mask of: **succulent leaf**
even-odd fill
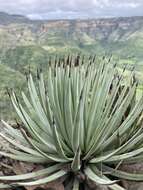
[[[24,92],[20,93],[23,101],[18,100],[16,93],[12,92],[10,96],[13,106],[22,122],[19,129],[14,128],[4,121],[2,121],[4,127],[0,134],[11,146],[6,146],[4,143],[0,142],[5,149],[0,151],[0,155],[16,160],[44,165],[45,169],[30,173],[12,176],[0,176],[0,182],[1,180],[0,189],[11,188],[17,186],[28,186],[44,184],[65,176],[65,180],[70,178],[69,186],[72,186],[73,190],[77,190],[81,188],[81,184],[85,184],[89,179],[98,185],[106,185],[113,190],[126,190],[118,184],[119,179],[124,179],[138,181],[143,181],[143,174],[131,174],[117,168],[119,164],[127,163],[129,164],[143,161],[143,120],[142,116],[143,112],[143,97],[136,101],[135,98],[137,83],[132,72],[130,77],[131,82],[127,83],[124,78],[125,69],[121,73],[117,65],[113,64],[111,58],[104,57],[100,61],[97,57],[81,58],[79,54],[77,57],[70,57],[57,60],[52,64],[51,59],[47,72],[46,81],[43,73],[38,72],[38,83],[34,82],[31,73],[27,79],[29,96]],[[113,175],[118,180],[111,180]],[[41,179],[34,179],[39,176]]]

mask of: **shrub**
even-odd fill
[[[109,59],[104,59],[99,62],[95,59],[90,58],[88,62],[84,63],[79,58],[73,61],[68,58],[67,61],[61,60],[55,64],[49,66],[47,73],[47,79],[45,83],[42,73],[38,73],[38,83],[34,83],[31,75],[28,76],[28,88],[30,97],[26,96],[23,91],[22,94],[24,104],[20,102],[14,92],[10,95],[13,105],[23,124],[20,127],[20,129],[15,129],[2,120],[5,126],[0,135],[2,137],[11,144],[5,151],[0,151],[0,154],[15,160],[43,164],[46,168],[35,172],[26,174],[11,176],[0,176],[0,180],[3,181],[0,188],[9,188],[15,186],[27,186],[38,185],[50,182],[63,176],[73,183],[73,189],[77,190],[81,184],[84,185],[89,179],[96,184],[109,186],[113,190],[124,190],[117,182],[121,179],[143,181],[143,174],[132,174],[120,170],[118,166],[122,163],[135,163],[143,160],[143,131],[141,125],[141,116],[143,109],[143,97],[136,102],[134,101],[137,83],[132,73],[130,77],[132,82],[128,84],[124,82],[123,72],[118,72],[116,65],[111,64]]]

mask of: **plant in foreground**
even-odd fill
[[[129,84],[123,84],[123,73],[118,73],[115,65],[111,64],[109,60],[103,59],[100,63],[95,60],[90,59],[88,64],[78,59],[79,63],[75,65],[72,61],[67,60],[67,64],[60,61],[54,65],[50,65],[47,72],[47,81],[45,85],[42,73],[38,74],[38,83],[34,84],[31,74],[28,78],[29,99],[23,91],[22,94],[24,104],[20,103],[15,93],[13,91],[10,97],[15,109],[23,123],[20,129],[15,129],[10,126],[6,122],[2,121],[5,126],[0,135],[2,137],[11,144],[5,151],[0,151],[0,154],[9,158],[26,162],[30,162],[44,165],[45,169],[26,174],[11,176],[0,176],[1,183],[0,187],[4,189],[16,186],[28,186],[39,185],[53,181],[64,176],[65,182],[65,187],[72,183],[73,190],[77,190],[81,185],[85,185],[88,180],[92,181],[96,184],[109,186],[110,189],[117,190],[125,189],[117,183],[121,179],[143,181],[143,174],[133,174],[121,171],[119,165],[122,163],[135,163],[143,160],[143,131],[141,127],[141,116],[143,109],[143,97],[135,103],[133,101],[135,94],[137,84],[136,80]]]

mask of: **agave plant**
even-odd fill
[[[0,154],[11,159],[39,164],[43,164],[45,168],[38,171],[25,174],[10,176],[0,176],[1,183],[0,188],[10,188],[14,186],[31,186],[44,184],[58,179],[64,176],[64,179],[70,181],[65,183],[65,189],[70,183],[73,190],[79,189],[81,185],[85,185],[87,181],[91,181],[97,185],[105,185],[114,190],[125,190],[118,183],[120,179],[143,181],[143,174],[133,174],[121,171],[119,165],[125,163],[131,164],[143,160],[143,131],[141,125],[141,116],[143,109],[143,97],[132,104],[135,95],[137,84],[136,79],[128,84],[124,82],[123,72],[118,72],[117,67],[105,58],[100,62],[90,58],[88,63],[83,63],[82,59],[75,62],[67,60],[67,65],[62,61],[49,66],[47,73],[47,78],[45,82],[42,72],[38,74],[37,82],[34,83],[32,76],[28,75],[28,86],[29,96],[22,92],[23,101],[21,103],[13,91],[10,96],[13,105],[23,124],[21,125],[20,129],[15,129],[2,120],[5,127],[0,134],[10,145],[0,151]],[[133,79],[133,74],[131,73],[130,79]]]

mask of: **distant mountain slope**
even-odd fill
[[[12,15],[2,12],[0,12],[0,25],[5,25],[13,23],[30,22],[29,21],[29,19],[21,15]]]
[[[40,45],[44,49],[49,53],[54,52],[64,52],[69,50],[75,52],[80,51],[86,53],[86,52],[93,53],[113,52],[114,54],[123,58],[131,57],[135,57],[138,61],[142,61],[143,56],[142,52],[143,44],[143,17],[116,18],[104,19],[80,20],[66,20],[44,21],[32,21],[25,17],[17,15],[9,15],[5,13],[0,13],[0,48],[6,50],[4,49],[14,48],[18,46]]]
[[[101,55],[105,53],[109,54],[113,54],[116,59],[119,59],[120,65],[129,64],[131,65],[136,64],[136,68],[138,71],[143,70],[143,16],[141,17],[112,18],[104,19],[76,20],[45,20],[41,21],[36,20],[34,21],[20,15],[9,15],[9,14],[0,12],[0,62],[14,69],[18,69],[20,71],[23,67],[26,68],[31,63],[33,68],[40,64],[46,64],[48,57],[57,54],[57,55],[72,54],[80,52],[84,54],[96,54]]]

